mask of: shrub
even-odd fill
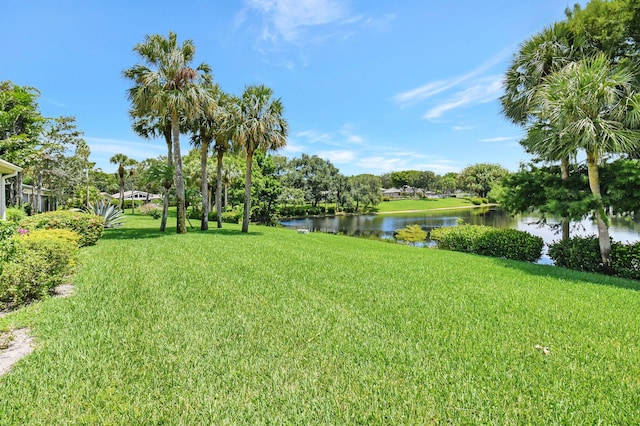
[[[549,246],[549,255],[556,266],[564,267],[570,269],[582,271],[608,274],[626,278],[640,280],[640,242],[628,244],[624,244],[620,242],[612,242],[611,247],[612,249],[611,254],[612,264],[610,269],[606,270],[602,262],[600,252],[598,236],[589,236],[587,237],[575,237],[568,240],[555,242]]]
[[[11,222],[18,223],[27,216],[26,212],[23,209],[14,207],[11,207],[6,209],[6,220]]]
[[[465,225],[461,226],[434,229],[431,233],[431,239],[437,242],[438,248],[448,250],[458,251],[515,260],[534,262],[540,258],[544,244],[543,238],[531,235],[527,232],[513,229],[498,229],[487,226]]]
[[[424,242],[427,236],[427,232],[423,230],[419,225],[415,224],[413,225],[409,225],[404,228],[398,230],[397,229],[395,233],[398,240],[406,242],[408,244],[415,244],[419,242]]]
[[[83,212],[59,211],[54,211],[35,215],[28,217],[21,221],[22,227],[31,231],[41,229],[67,229],[77,232],[81,237],[80,242],[80,246],[86,246],[95,244],[99,238],[103,235],[105,223],[105,217],[99,216]]]
[[[16,235],[18,227],[14,222],[0,220],[0,241],[6,240]]]
[[[544,244],[544,240],[540,237],[534,236],[527,232],[513,229],[493,229],[481,235],[475,243],[475,252],[481,255],[531,262],[537,261],[541,257]]]
[[[475,243],[480,236],[494,228],[481,225],[462,225],[464,226],[446,227],[433,229],[430,234],[431,239],[436,241],[438,248],[446,250],[474,253],[475,251]]]
[[[481,205],[483,203],[483,199],[479,197],[472,197],[471,199],[470,197],[470,202],[475,205]]]
[[[221,216],[222,218],[222,222],[227,223],[233,223],[237,224],[242,217],[242,212],[235,211],[231,211],[229,212],[223,212]]]
[[[142,205],[138,210],[139,214],[151,216],[155,219],[159,219],[161,217],[162,213],[162,206],[159,205],[154,203],[149,203]]]
[[[332,206],[327,208],[327,214],[328,214],[332,215],[336,213],[336,207]]]
[[[78,254],[78,247],[81,237],[77,233],[62,229],[54,230],[35,230],[21,237],[14,237],[15,254],[11,259],[0,264],[0,307],[15,307],[48,294],[50,290],[62,283],[64,278],[72,272],[75,266]]]

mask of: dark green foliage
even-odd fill
[[[534,262],[540,258],[544,244],[543,239],[523,231],[511,229],[498,229],[486,226],[465,225],[461,226],[435,229],[431,232],[431,239],[437,242],[438,248],[448,250],[458,251],[521,261]]]
[[[13,222],[0,220],[0,241],[6,240],[10,238],[14,235],[16,234],[18,228],[16,224]]]
[[[548,254],[554,262],[556,266],[589,272],[602,272],[602,262],[600,254],[598,236],[590,236],[588,237],[576,237],[563,241],[559,241],[549,245]]]
[[[27,235],[13,238],[15,250],[11,257],[0,264],[0,309],[12,308],[23,304],[46,295],[56,286],[62,284],[65,277],[72,273],[77,260],[79,235],[71,231],[58,229],[60,230],[41,230],[33,231]]]
[[[479,237],[475,243],[475,249],[477,254],[508,259],[530,262],[536,262],[541,256],[544,243],[543,238],[531,235],[527,232],[513,229],[492,229]]]
[[[43,229],[68,229],[76,232],[81,235],[80,246],[85,246],[94,245],[103,234],[104,230],[105,220],[103,217],[82,212],[62,211],[54,211],[28,217],[21,222],[21,226],[26,229],[32,230]]]
[[[612,262],[610,269],[604,269],[600,254],[599,242],[597,236],[589,236],[587,237],[575,237],[568,240],[556,242],[549,246],[549,256],[553,259],[556,266],[563,267],[575,270],[607,274],[632,279],[640,280],[640,242],[626,244],[619,242],[612,242],[612,250],[611,254]]]

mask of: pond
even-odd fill
[[[533,215],[522,215],[514,217],[502,209],[495,207],[479,207],[477,208],[457,209],[407,213],[322,217],[293,219],[281,221],[282,226],[292,229],[307,229],[317,232],[337,233],[359,237],[369,237],[373,236],[385,239],[393,238],[394,231],[403,228],[408,225],[419,224],[424,230],[430,230],[434,228],[455,226],[459,223],[478,225],[486,225],[499,228],[510,228],[522,230],[541,237],[548,244],[561,238],[559,227],[554,230],[552,225],[560,224],[560,219],[548,219],[548,225],[538,225],[540,218]],[[615,241],[632,242],[640,240],[640,220],[634,220],[630,218],[612,217],[610,221],[610,234]],[[571,224],[571,236],[597,235],[597,228],[594,222],[587,220]],[[550,263],[546,253],[540,263]]]

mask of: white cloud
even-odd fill
[[[334,164],[343,164],[350,163],[356,158],[356,153],[352,151],[346,150],[332,150],[328,151],[322,151],[315,153],[320,157],[329,161]]]
[[[493,137],[495,138],[491,138],[481,139],[480,142],[497,142],[510,141],[514,139],[514,137]]]
[[[474,81],[474,85],[451,95],[439,104],[428,110],[423,116],[424,119],[431,120],[441,117],[445,112],[470,105],[489,102],[498,98],[502,92],[502,75],[495,75],[486,77]]]
[[[472,130],[476,128],[477,127],[471,126],[469,126],[457,125],[452,127],[452,130],[457,131],[461,131]]]
[[[167,149],[166,144],[160,141],[136,142],[124,140],[90,137],[85,137],[85,141],[89,144],[92,155],[102,156],[107,155],[114,155],[118,153],[122,153],[132,158],[139,160],[143,160],[152,157],[156,157],[160,155],[166,155]]]
[[[428,98],[456,87],[469,80],[484,73],[505,59],[508,55],[510,51],[503,50],[473,70],[465,74],[447,79],[430,82],[420,87],[395,95],[394,100],[402,106],[405,106],[419,102]]]
[[[246,0],[246,4],[248,8],[262,15],[264,23],[261,34],[263,40],[275,42],[279,39],[289,42],[294,42],[298,40],[302,31],[306,28],[344,22],[349,23],[355,19],[351,16],[344,3],[336,0]],[[245,9],[236,16],[236,26],[244,22],[247,18],[247,10]]]

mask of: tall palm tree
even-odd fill
[[[192,134],[191,142],[195,146],[200,148],[200,170],[202,203],[201,230],[208,230],[208,217],[210,209],[208,180],[207,161],[209,153],[210,144],[213,140],[220,125],[217,115],[218,103],[219,95],[220,91],[217,85],[209,84],[203,87],[210,93],[206,104],[202,105],[199,113],[190,123]]]
[[[143,116],[149,115],[155,117],[170,116],[174,163],[177,205],[177,233],[186,233],[185,191],[179,135],[181,117],[191,118],[197,114],[210,95],[202,87],[202,82],[211,81],[210,67],[204,63],[194,69],[189,66],[195,55],[195,46],[191,40],[184,41],[182,45],[178,45],[176,33],[170,32],[167,38],[160,35],[147,35],[144,42],[137,45],[133,48],[152,69],[144,65],[136,65],[124,71],[124,76],[134,81],[134,86],[128,92],[128,96],[137,112]]]
[[[217,222],[217,227],[222,229],[222,198],[223,176],[223,162],[224,154],[232,148],[230,143],[233,136],[234,123],[239,122],[240,112],[238,99],[219,91],[217,114],[216,113],[217,125],[214,134],[214,149],[216,153],[217,162],[216,173],[216,189],[215,198]],[[227,201],[226,185],[225,187],[225,206]]]
[[[120,195],[119,200],[118,208],[123,211],[125,179],[126,173],[125,168],[131,166],[136,161],[132,159],[121,153],[117,153],[109,159],[110,163],[118,165],[117,174],[119,178]]]
[[[626,153],[638,148],[640,137],[640,95],[634,92],[635,72],[627,67],[613,65],[605,54],[598,54],[593,57],[570,63],[560,70],[548,76],[535,95],[535,102],[540,108],[536,114],[541,120],[546,121],[563,143],[558,145],[556,139],[549,139],[546,147],[540,147],[542,155],[557,158],[582,149],[586,154],[589,184],[595,202],[594,213],[597,222],[601,257],[605,269],[611,265],[610,253],[611,249],[608,227],[601,195],[598,166],[605,161],[607,155],[612,154]]]
[[[539,156],[540,152],[536,148],[536,141],[540,140],[541,132],[546,132],[548,137],[554,137],[546,123],[536,122],[538,118],[532,113],[539,108],[535,104],[535,94],[548,76],[561,69],[568,64],[585,56],[586,42],[571,31],[566,21],[556,23],[525,41],[521,46],[505,76],[504,85],[504,94],[501,98],[502,112],[507,118],[515,124],[528,127],[527,137],[520,142],[528,152]],[[568,180],[570,154],[563,151],[561,157],[552,157],[540,158],[547,161],[561,161],[561,176],[564,181]],[[569,217],[562,217],[562,240],[569,239]],[[556,135],[556,142],[560,142]]]
[[[272,99],[273,91],[264,85],[248,86],[243,93],[239,105],[239,121],[234,124],[234,141],[242,146],[246,155],[245,193],[242,232],[247,233],[248,231],[251,203],[251,178],[253,157],[255,150],[260,149],[265,151],[277,149],[286,145],[286,137],[288,133],[288,123],[283,117],[283,106],[280,99]]]

